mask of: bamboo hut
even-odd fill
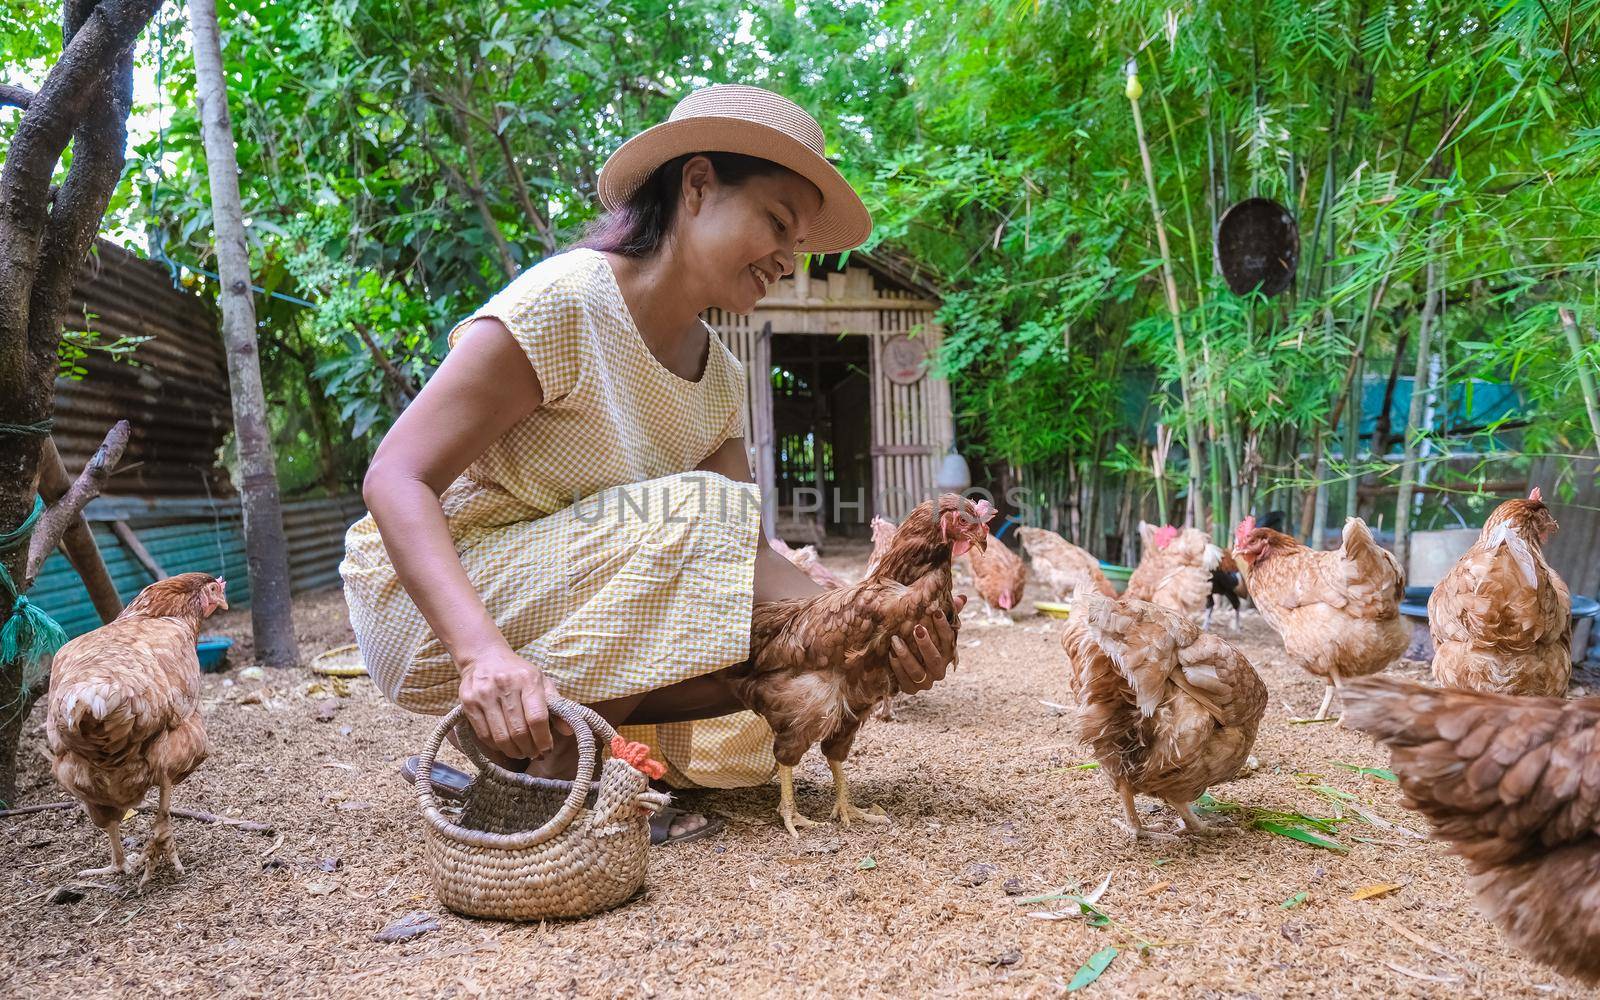
[[[937,466],[953,442],[949,385],[930,371],[942,335],[934,317],[940,305],[938,291],[920,277],[912,264],[883,253],[852,252],[842,264],[838,255],[811,258],[809,266],[775,284],[753,313],[741,316],[712,309],[707,318],[747,369],[749,402],[746,438],[762,495],[767,528],[787,540],[822,545],[829,535],[861,536],[875,513],[897,521],[932,491]]]

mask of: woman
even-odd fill
[[[545,777],[572,778],[577,750],[570,734],[550,730],[546,705],[557,694],[579,701],[651,745],[674,786],[734,787],[764,783],[774,773],[770,729],[732,700],[723,673],[747,655],[752,603],[807,596],[820,588],[766,544],[744,444],[745,377],[738,362],[698,317],[709,307],[747,314],[803,252],[834,252],[860,245],[872,228],[862,201],[824,157],[821,128],[799,106],[760,88],[723,85],[686,96],[667,121],[629,140],[606,162],[598,182],[605,213],[579,247],[533,266],[452,331],[446,361],[381,442],[363,484],[370,515],[350,528],[342,571],[353,628],[369,671],[389,699],[415,712],[444,713],[459,700],[479,742],[508,764]],[[930,687],[954,659],[953,633],[943,620],[923,623],[917,649],[898,648],[893,666],[907,691]],[[672,811],[660,819],[653,840],[682,840],[712,831],[705,817]]]

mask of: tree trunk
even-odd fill
[[[127,118],[132,104],[132,50],[162,0],[102,0],[98,3],[66,2],[62,18],[63,51],[36,94],[26,94],[14,87],[11,102],[24,107],[0,165],[0,424],[9,425],[0,436],[0,532],[14,532],[35,507],[43,441],[52,414],[62,320],[77,271],[88,252],[124,166]],[[40,688],[41,664],[21,660],[0,664],[0,800],[14,798],[16,747]],[[0,559],[13,580],[23,580],[30,550],[25,538],[0,551]],[[72,148],[72,164],[56,190],[50,186],[69,143]],[[8,589],[0,586],[0,623],[13,616],[14,602]]]
[[[274,458],[261,379],[255,316],[238,183],[238,169],[227,102],[215,0],[191,0],[189,8],[196,67],[197,95],[206,154],[221,285],[220,293],[238,452],[242,475],[242,502],[251,592],[252,628],[257,659],[269,666],[296,666],[299,660],[293,629],[286,542],[282,522]]]

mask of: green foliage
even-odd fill
[[[757,82],[792,96],[824,121],[834,156],[874,210],[876,243],[917,260],[946,291],[940,369],[952,379],[963,450],[978,460],[1151,488],[1154,424],[1182,427],[1184,375],[1204,454],[1185,457],[1183,433],[1165,471],[1177,494],[1190,461],[1246,508],[1254,501],[1248,483],[1393,473],[1380,454],[1338,457],[1318,473],[1296,458],[1337,443],[1353,356],[1380,378],[1396,353],[1410,376],[1428,262],[1440,263],[1447,300],[1437,335],[1445,380],[1513,380],[1525,399],[1524,450],[1568,453],[1592,448],[1575,373],[1600,361],[1592,335],[1573,357],[1554,314],[1563,305],[1594,329],[1600,200],[1599,0],[1514,0],[1499,4],[1372,0],[1247,4],[870,2],[753,0],[361,4],[345,0],[326,5],[237,5],[221,10],[254,274],[265,289],[315,303],[315,309],[259,297],[265,377],[296,461],[330,484],[351,479],[401,401],[359,330],[416,385],[440,362],[448,330],[520,268],[568,243],[592,215],[596,173],[606,154],[695,86],[717,81]],[[142,61],[160,72],[164,133],[137,146],[112,213],[187,266],[211,268],[210,229],[192,71],[181,10],[170,7]],[[1212,262],[1211,230],[1228,205],[1256,194],[1282,200],[1298,217],[1302,252],[1295,286],[1270,302],[1227,292]],[[1122,67],[1132,57],[1144,87],[1141,108],[1188,346],[1182,370]],[[0,27],[20,62],[48,58],[60,32],[27,2]]]

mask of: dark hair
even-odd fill
[[[755,177],[789,172],[787,167],[762,158],[730,152],[686,153],[663,163],[635,191],[624,204],[603,214],[588,225],[577,247],[615,253],[627,257],[650,257],[658,251],[671,227],[677,209],[684,165],[695,156],[705,156],[710,162],[717,178],[724,183],[736,187]]]

